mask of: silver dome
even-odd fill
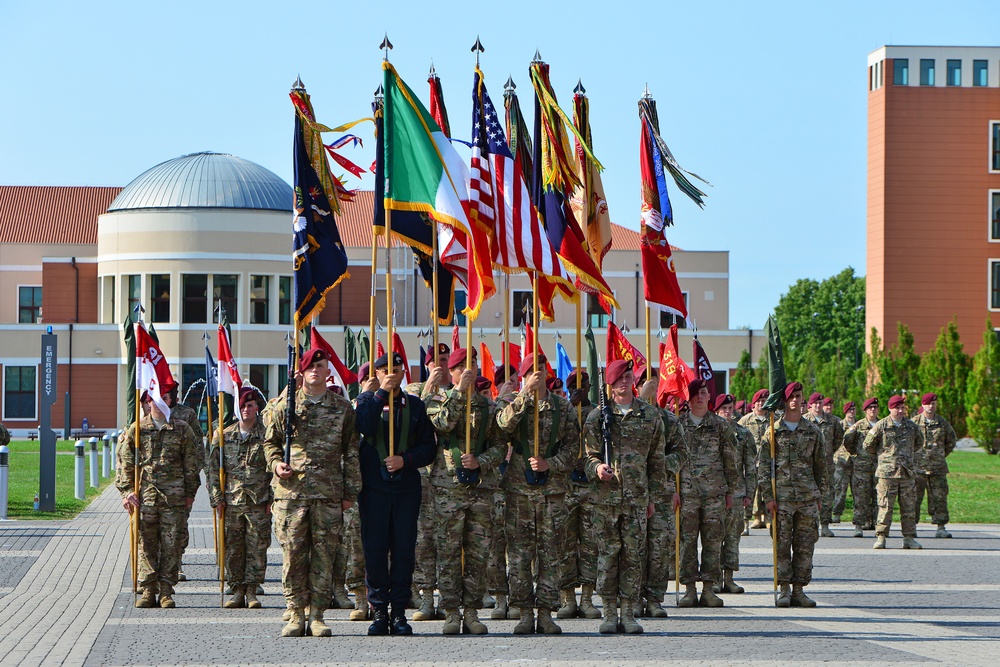
[[[257,164],[232,155],[207,152],[201,152],[174,158],[151,168],[136,178],[123,189],[110,205],[108,212],[128,210],[164,208],[226,208],[274,210],[291,212],[293,200],[292,188],[274,173]]]

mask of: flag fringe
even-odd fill
[[[308,313],[303,314],[299,309],[294,312],[299,325],[296,331],[300,331],[309,323],[322,312],[325,307],[327,295],[330,291],[336,287],[345,279],[349,279],[350,275],[349,271],[342,275],[330,286],[324,290]],[[310,300],[315,292],[315,287],[313,287],[303,302]]]

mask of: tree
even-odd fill
[[[907,405],[910,410],[910,415],[914,413],[919,402],[920,386],[919,372],[920,358],[915,352],[913,335],[905,324],[898,323],[897,343],[888,349],[883,349],[883,343],[876,330],[872,327],[870,344],[871,353],[865,355],[863,367],[868,386],[868,394],[877,397],[882,410],[887,409],[889,396],[900,394],[907,398]]]
[[[1000,341],[988,317],[982,346],[973,359],[971,372],[968,378],[966,398],[968,433],[976,442],[990,453],[996,453],[1000,447]]]
[[[966,393],[971,363],[970,357],[964,352],[957,328],[957,319],[953,319],[946,327],[942,328],[934,347],[926,352],[921,359],[919,367],[919,376],[923,392],[931,391],[939,395],[939,411],[951,424],[960,438],[968,434],[966,423]]]
[[[751,397],[753,392],[757,390],[753,388],[754,376],[750,353],[748,350],[743,350],[736,368],[732,374],[730,382],[730,393],[735,396],[737,400],[746,400]]]

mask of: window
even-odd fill
[[[511,326],[517,328],[525,324],[527,311],[531,308],[532,300],[532,291],[512,290],[512,296],[511,315],[512,319]]]
[[[686,320],[682,317],[664,311],[660,311],[660,328],[665,330],[676,323],[679,329],[683,329],[687,328]],[[683,292],[683,296],[685,305],[685,309],[689,312],[689,296],[688,292]]]
[[[129,275],[127,278],[127,311],[124,315],[127,317],[131,316],[141,301],[141,276],[137,275]]]
[[[1000,192],[992,192],[991,197],[991,240],[1000,241]]]
[[[36,323],[40,321],[42,313],[42,287],[38,286],[18,286],[18,323]]]
[[[991,124],[992,134],[992,150],[991,169],[994,171],[1000,171],[1000,122],[995,122]]]
[[[455,323],[461,326],[466,326],[466,316],[461,312],[468,306],[466,290],[455,289],[454,296],[454,303]]]
[[[114,323],[116,315],[115,311],[116,303],[116,277],[112,275],[110,276],[105,276],[100,280],[103,287],[101,295],[102,302],[101,316],[101,323]]]
[[[920,59],[920,85],[925,86],[935,86],[935,59]]]
[[[36,366],[4,366],[4,419],[36,419]]]
[[[990,271],[990,309],[1000,309],[1000,261],[996,260],[991,260]]]
[[[181,386],[178,393],[178,400],[182,401],[188,389],[196,382],[205,378],[205,366],[203,362],[194,364],[181,364]],[[206,395],[202,386],[192,391],[188,398],[187,405],[195,410],[203,432],[207,430],[207,418]],[[211,439],[211,433],[208,438]]]
[[[207,275],[202,274],[198,275],[183,275],[183,302],[182,323],[207,323],[208,286]]]
[[[292,278],[289,276],[280,276],[278,280],[279,290],[279,296],[278,305],[279,309],[278,316],[278,325],[291,325]]]
[[[586,322],[590,327],[606,327],[613,316],[606,313],[597,295],[587,294],[586,299],[587,303]]]
[[[269,398],[269,376],[269,365],[251,364],[249,367],[249,378],[250,383],[261,391],[265,398]]]
[[[948,86],[961,86],[961,60],[955,59],[948,59],[946,63],[947,69],[947,78],[946,82]]]
[[[894,61],[894,72],[893,81],[894,85],[909,85],[908,80],[908,59],[895,58]]]
[[[251,276],[250,299],[250,323],[255,324],[269,324],[269,289],[270,283],[269,276]]]
[[[238,322],[238,311],[237,292],[238,276],[234,275],[213,275],[213,323],[219,322],[218,315],[214,310],[215,306],[221,305],[225,310],[228,321],[230,324]]]
[[[988,86],[988,62],[985,60],[973,60],[973,86]]]
[[[151,314],[150,321],[154,323],[170,322],[170,277],[167,273],[163,275],[151,275],[150,280],[151,288],[150,292],[151,296]]]

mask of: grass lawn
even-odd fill
[[[996,500],[1000,495],[1000,456],[977,452],[962,452],[953,452],[947,459],[950,470],[948,477],[949,489],[948,504],[951,523],[1000,523],[1000,505]],[[847,503],[847,509],[842,516],[842,523],[851,523],[853,502],[849,493]],[[926,495],[918,516],[918,521],[924,524],[928,523]],[[899,517],[898,506],[894,512],[894,524],[898,526]]]
[[[75,471],[74,441],[57,440],[56,473],[56,510],[52,512],[37,512],[33,509],[34,497],[38,491],[39,479],[39,441],[14,441],[10,442],[8,517],[14,519],[51,519],[62,520],[72,518],[87,506],[91,500],[103,491],[113,478],[102,479],[97,489],[89,487],[89,444],[85,458],[85,478],[86,500],[77,500],[74,495]],[[99,458],[103,445],[102,441],[98,447]]]

